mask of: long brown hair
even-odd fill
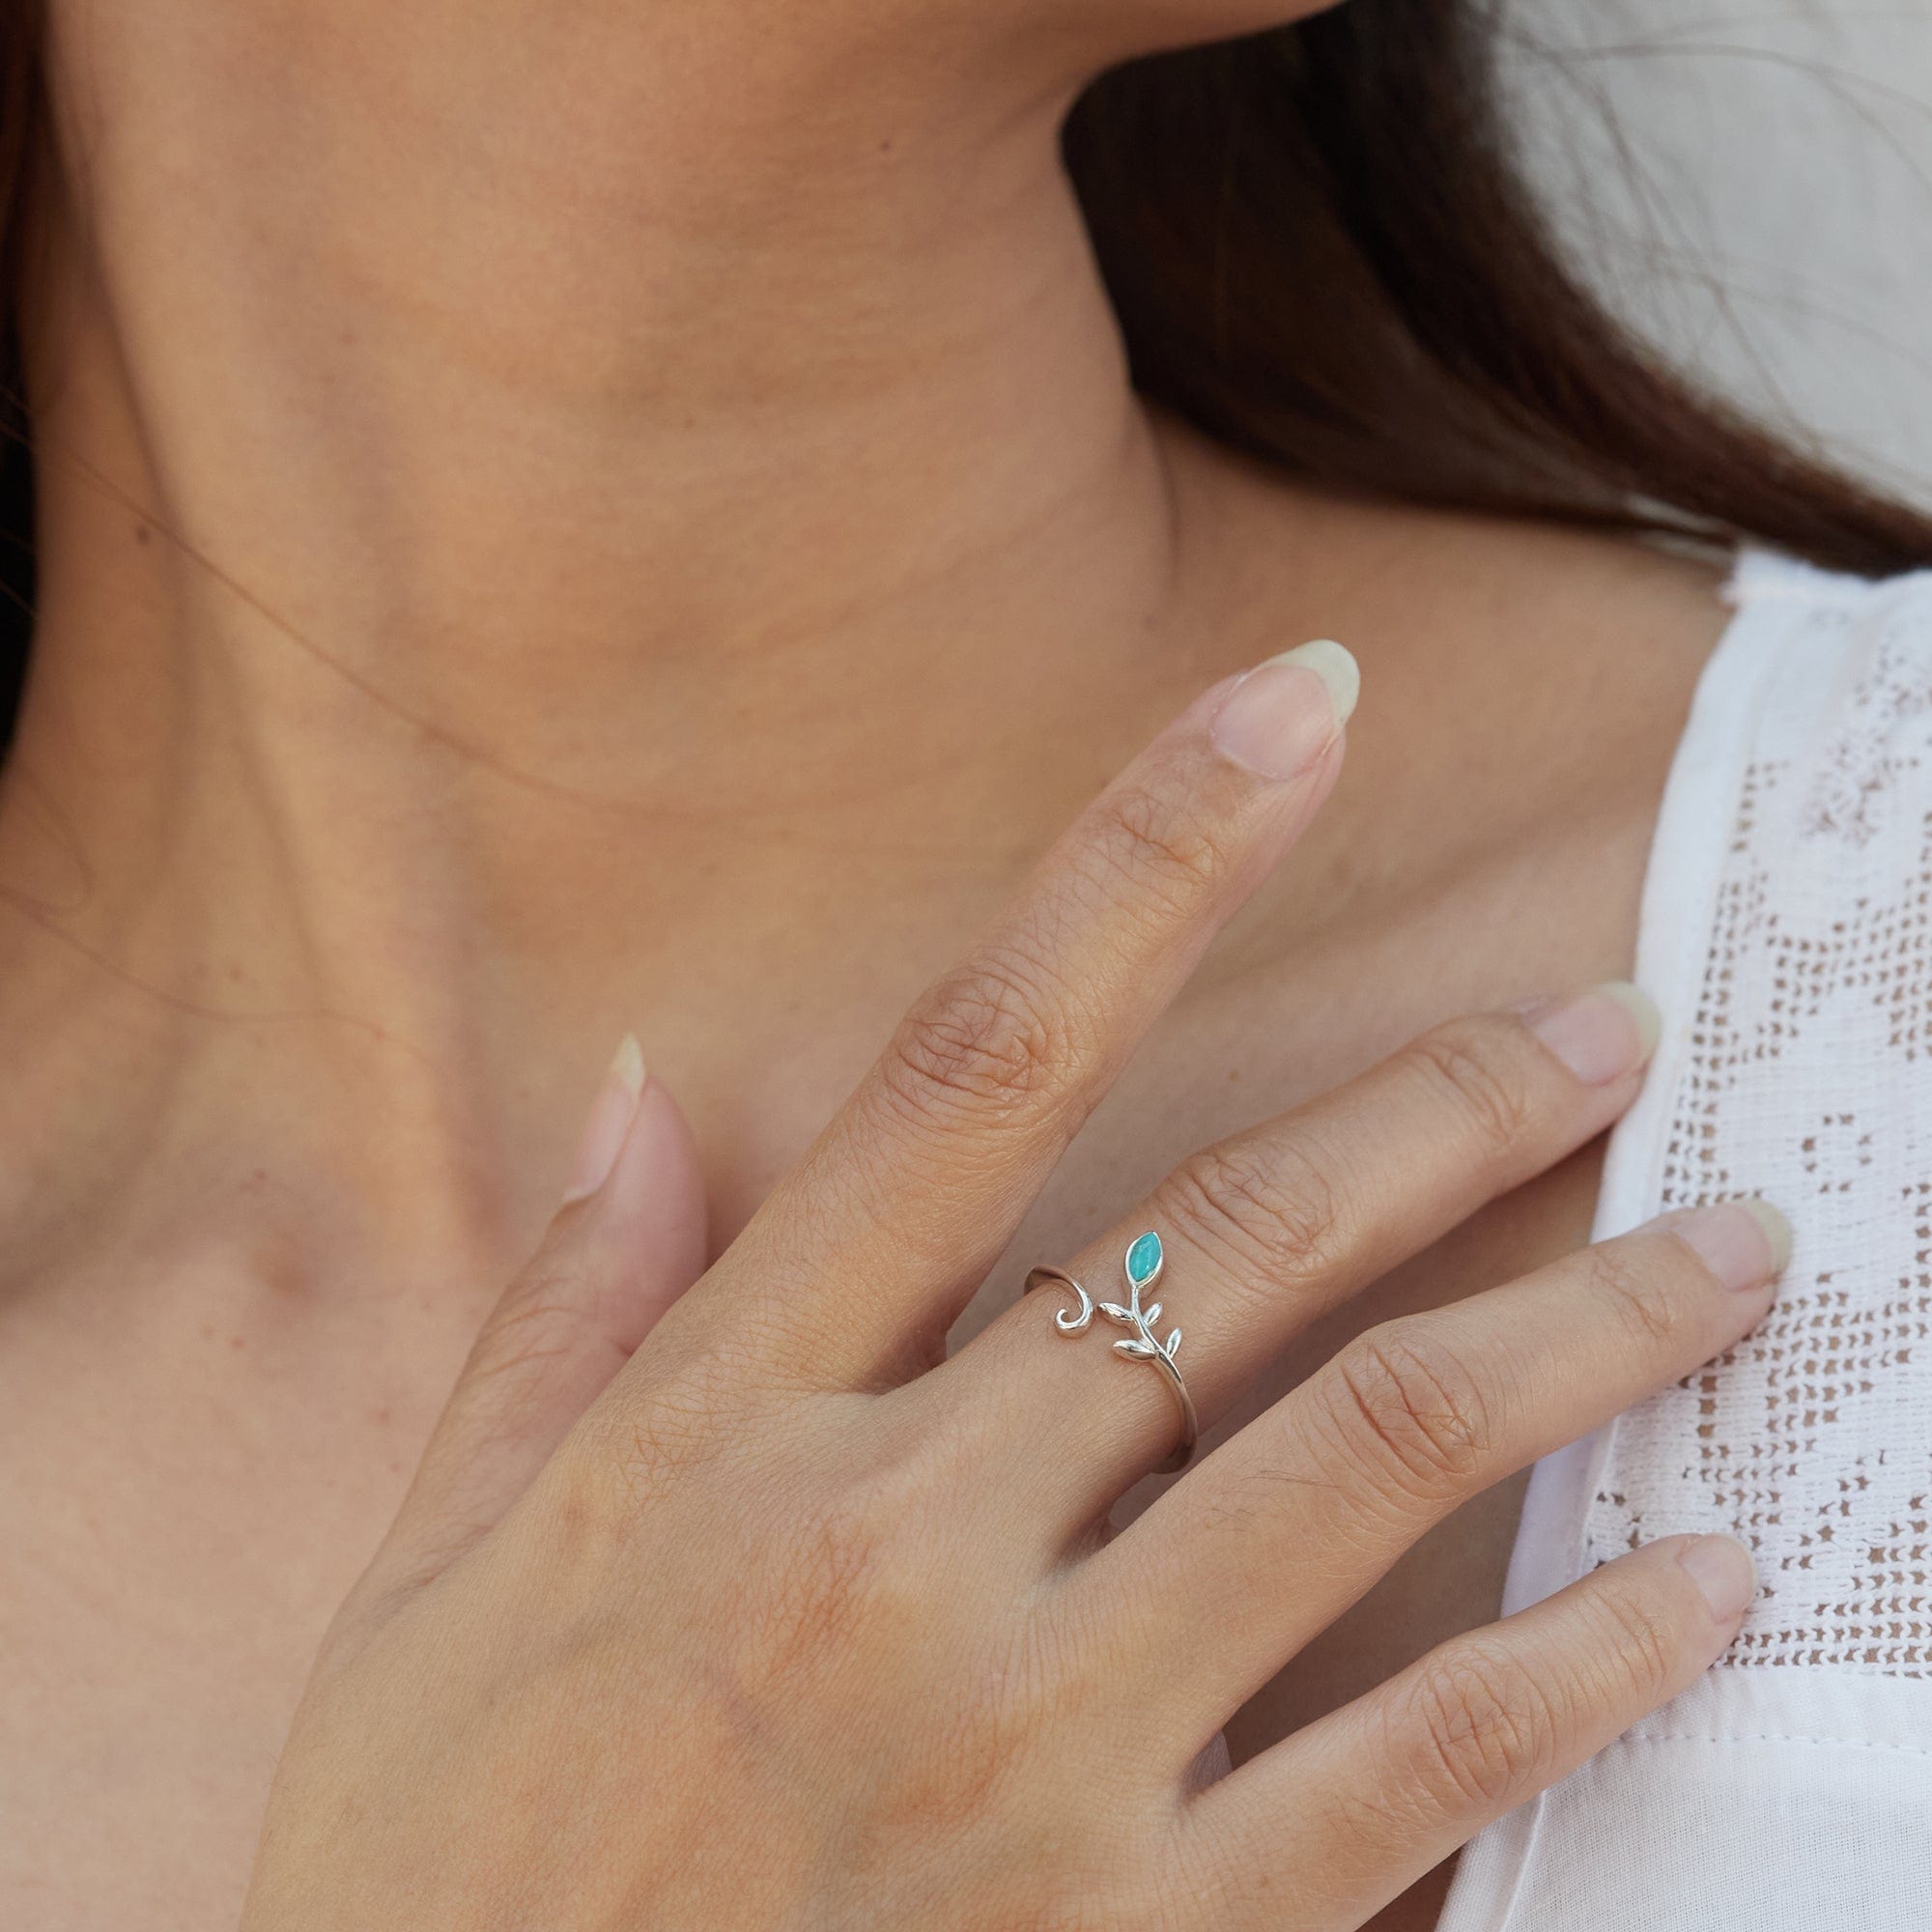
[[[41,81],[42,0],[0,0],[0,744],[10,735],[23,679],[31,633],[34,587],[34,499],[31,440],[20,357],[20,309],[28,208],[36,156],[42,150],[43,91]]]
[[[1142,391],[1212,435],[1307,477],[1416,501],[1681,533],[1721,544],[1751,537],[1830,567],[1876,575],[1932,563],[1932,518],[1893,501],[1747,420],[1642,351],[1567,269],[1513,165],[1497,86],[1498,0],[1350,0],[1299,25],[1133,63],[1100,78],[1078,102],[1066,128],[1065,151]],[[24,216],[42,128],[39,0],[0,0],[0,310],[16,307]],[[0,722],[15,704],[30,633],[32,495],[15,331],[8,328],[0,398],[14,428],[0,496]]]
[[[1513,165],[1498,97],[1499,0],[1350,0],[1296,27],[1138,63],[1102,77],[1080,101],[1066,131],[1066,153],[1143,391],[1225,440],[1309,476],[1417,500],[1614,526],[1672,529],[1728,543],[1748,535],[1830,567],[1877,575],[1932,562],[1932,520],[1805,455],[1660,364],[1612,321],[1565,265]]]

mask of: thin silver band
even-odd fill
[[[1114,1342],[1113,1348],[1123,1359],[1147,1362],[1160,1373],[1177,1406],[1180,1422],[1180,1437],[1173,1453],[1156,1467],[1159,1473],[1173,1473],[1186,1466],[1194,1452],[1200,1429],[1195,1405],[1175,1360],[1181,1335],[1177,1327],[1163,1344],[1152,1329],[1161,1312],[1159,1303],[1143,1311],[1139,1294],[1159,1275],[1164,1258],[1157,1236],[1146,1235],[1129,1246],[1125,1266],[1132,1297],[1125,1305],[1102,1301],[1097,1308],[1113,1321],[1133,1331],[1132,1338]],[[1091,1325],[1096,1305],[1081,1283],[1070,1272],[1043,1264],[1031,1269],[1025,1281],[1023,1293],[1051,1283],[1071,1291],[1075,1302],[1055,1312],[1055,1326],[1063,1335],[1078,1335]],[[1136,1270],[1136,1259],[1151,1254],[1152,1264]]]

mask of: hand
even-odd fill
[[[922,1927],[922,1932],[1275,1932],[1353,1927],[1475,1831],[1569,1770],[1695,1677],[1733,1636],[1752,1587],[1747,1556],[1724,1538],[1674,1538],[1619,1559],[1527,1612],[1442,1645],[1393,1680],[1222,1777],[1203,1758],[1227,1717],[1461,1500],[1721,1351],[1764,1314],[1780,1256],[1768,1210],[1713,1208],[1608,1242],[1463,1302],[1375,1328],[1180,1479],[1118,1538],[1099,1531],[1114,1499],[1173,1448],[1178,1412],[1160,1366],[1055,1330],[1056,1295],[1031,1294],[948,1361],[943,1337],[1059,1155],[1218,926],[1316,811],[1340,767],[1350,661],[1325,645],[1210,690],[1082,817],[975,955],[922,997],[862,1085],[733,1245],[679,1300],[663,1247],[692,1247],[693,1214],[650,1210],[665,1165],[690,1171],[668,1102],[620,1076],[592,1121],[582,1186],[480,1339],[391,1535],[331,1632],[280,1763],[244,1924],[249,1932]],[[1638,1003],[1613,988],[1538,1012],[1452,1023],[1329,1096],[1191,1157],[1069,1267],[1099,1297],[1120,1298],[1122,1252],[1146,1229],[1166,1244],[1160,1326],[1207,1420],[1306,1321],[1603,1129],[1634,1096],[1646,1048]]]

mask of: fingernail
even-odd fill
[[[1752,1556],[1743,1544],[1729,1536],[1712,1535],[1695,1538],[1681,1548],[1676,1556],[1681,1567],[1692,1577],[1717,1620],[1729,1624],[1742,1616],[1756,1594],[1756,1577]]]
[[[620,1043],[587,1119],[562,1202],[567,1206],[596,1193],[609,1178],[635,1121],[647,1076],[639,1042],[634,1035],[627,1034]]]
[[[1223,702],[1212,723],[1211,737],[1224,755],[1259,776],[1278,781],[1294,778],[1314,766],[1353,713],[1359,690],[1359,669],[1351,654],[1338,642],[1324,639],[1305,643],[1270,659],[1245,675]]]
[[[1792,1238],[1789,1223],[1780,1211],[1766,1202],[1755,1199],[1681,1211],[1663,1216],[1654,1225],[1667,1230],[1693,1249],[1724,1286],[1736,1290],[1757,1289],[1782,1272],[1790,1258]]]
[[[1588,1085],[1605,1085],[1641,1066],[1651,1057],[1661,1034],[1661,1017],[1652,1000],[1633,983],[1618,981],[1605,983],[1566,1002],[1542,1004],[1527,1010],[1524,1017],[1539,1039],[1577,1079]]]

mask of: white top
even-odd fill
[[[1724,1357],[1535,1468],[1515,1548],[1505,1608],[1529,1605],[1635,1544],[1679,1531],[1728,1530],[1752,1546],[1762,1590],[1729,1654],[1697,1684],[1547,1795],[1486,1831],[1463,1854],[1439,1932],[1927,1932],[1932,1926],[1932,569],[1873,582],[1747,550],[1724,590],[1736,612],[1702,679],[1661,810],[1643,897],[1636,977],[1661,1004],[1665,1030],[1643,1094],[1612,1136],[1594,1232],[1608,1237],[1669,1208],[1761,1191],[1792,1216],[1796,1247],[1776,1303],[1757,1331]]]

